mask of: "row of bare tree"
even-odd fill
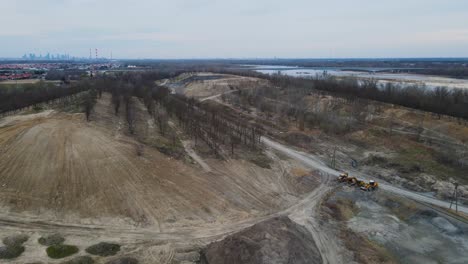
[[[262,74],[250,71],[234,71],[222,69],[218,69],[218,72],[227,73],[232,73],[247,76],[259,77],[268,79],[274,86],[283,89],[294,91],[303,91],[307,93],[315,91],[319,91],[344,98],[348,100],[354,100],[357,98],[368,99],[402,106],[434,113],[437,116],[446,115],[460,119],[460,122],[468,120],[468,89],[449,89],[446,87],[440,87],[432,88],[417,84],[409,86],[404,86],[392,83],[388,83],[382,86],[375,80],[357,80],[353,78],[337,78],[328,75],[318,76],[314,78],[300,78],[281,75],[270,75]]]
[[[79,93],[90,89],[89,85],[83,82],[75,83],[68,85],[60,85],[52,83],[47,83],[42,81],[35,84],[22,84],[20,87],[12,86],[0,89],[0,113],[2,113],[42,103]]]
[[[176,116],[182,127],[187,133],[193,137],[195,141],[201,140],[207,144],[215,153],[219,153],[222,147],[229,148],[233,155],[235,148],[242,145],[251,149],[255,149],[259,147],[260,141],[263,131],[260,127],[241,118],[221,106],[207,103],[202,103],[194,99],[186,97],[182,95],[168,95],[160,101],[170,115]]]
[[[233,154],[235,148],[241,145],[251,148],[258,148],[262,131],[260,127],[247,121],[241,119],[225,109],[217,106],[205,103],[201,103],[194,99],[179,95],[170,94],[170,92],[167,88],[158,86],[154,84],[154,75],[149,78],[142,77],[141,75],[126,74],[117,77],[113,77],[101,80],[102,85],[98,85],[98,89],[104,89],[112,94],[111,101],[114,108],[115,114],[119,114],[120,109],[124,106],[130,133],[134,134],[134,97],[140,98],[147,108],[148,112],[153,118],[159,129],[161,135],[166,136],[169,126],[168,122],[171,117],[175,117],[183,129],[197,141],[201,140],[207,144],[214,152],[219,154],[222,147],[228,147]]]

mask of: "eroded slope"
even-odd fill
[[[125,223],[133,225],[153,226],[161,230],[184,226],[205,225],[216,222],[233,221],[269,213],[294,203],[300,196],[295,179],[287,178],[287,173],[276,164],[270,169],[261,168],[249,162],[238,160],[206,160],[214,170],[209,173],[192,164],[166,156],[153,147],[145,147],[142,156],[137,150],[142,143],[133,136],[126,135],[126,124],[122,117],[114,115],[110,103],[110,96],[105,94],[98,102],[91,122],[86,122],[81,114],[52,113],[30,118],[21,118],[0,124],[0,204],[16,212],[29,212],[35,215],[41,215],[47,219],[69,222]],[[156,132],[142,107],[137,107],[137,134],[151,135]],[[313,188],[313,182],[308,187]]]

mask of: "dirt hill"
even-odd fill
[[[205,160],[212,170],[208,173],[196,165],[183,159],[178,160],[161,153],[155,148],[145,145],[142,155],[138,154],[138,146],[142,144],[137,138],[142,135],[153,135],[158,132],[140,101],[134,99],[138,107],[136,136],[128,136],[124,114],[115,116],[110,101],[110,95],[106,94],[98,101],[91,122],[86,122],[83,114],[74,114],[51,112],[39,115],[19,116],[0,122],[0,205],[16,212],[28,212],[53,220],[68,222],[97,222],[108,224],[123,223],[142,226],[154,226],[160,230],[164,229],[239,220],[258,215],[262,215],[293,203],[299,196],[291,195],[297,192],[294,181],[284,176],[284,172],[275,165],[272,169],[261,168],[252,163],[241,160]]]
[[[293,222],[287,217],[277,217],[257,224],[243,231],[230,236],[221,241],[210,244],[202,253],[201,264],[236,264],[240,263],[247,264],[280,264],[284,263],[307,264],[315,264],[322,263],[321,256],[311,235],[305,228]]]

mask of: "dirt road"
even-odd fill
[[[195,151],[191,145],[191,141],[187,140],[183,140],[182,143],[187,154],[203,168],[205,172],[211,172],[211,168],[210,167]]]
[[[328,167],[325,163],[313,155],[295,150],[274,141],[270,139],[263,137],[262,141],[265,145],[270,147],[287,155],[304,163],[304,164],[322,171],[327,173],[331,175],[338,176],[340,172]],[[444,201],[440,200],[417,193],[413,192],[397,187],[384,183],[380,183],[379,187],[383,190],[418,201],[434,205],[445,208],[449,208],[451,203]],[[374,179],[367,175],[354,171],[353,170],[352,174],[359,178],[368,179]],[[468,214],[468,207],[458,206],[458,211]]]
[[[205,102],[203,101],[211,100],[221,97],[223,95],[232,93],[238,91],[236,90],[232,90],[230,91],[218,94],[204,98],[199,101],[201,102]]]

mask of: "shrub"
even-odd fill
[[[9,247],[13,247],[20,246],[28,240],[30,238],[26,235],[22,234],[20,235],[16,235],[7,237],[2,240],[5,246]]]
[[[50,258],[57,259],[64,258],[72,255],[77,253],[79,250],[76,246],[70,245],[51,245],[53,246],[49,246],[46,250],[47,254]]]
[[[18,257],[23,253],[25,249],[24,247],[20,245],[15,245],[17,246],[10,246],[0,247],[0,259],[13,259]]]
[[[46,246],[58,245],[63,243],[65,240],[66,239],[59,234],[51,234],[53,235],[44,236],[38,239],[39,244]]]
[[[254,154],[253,156],[249,158],[249,161],[262,168],[267,169],[271,169],[271,164],[270,166],[271,160],[269,157],[262,153],[257,153],[259,154]]]
[[[116,253],[120,251],[120,245],[111,243],[110,243],[103,242],[96,244],[86,248],[86,252],[93,255],[104,256],[112,256],[116,254]]]

